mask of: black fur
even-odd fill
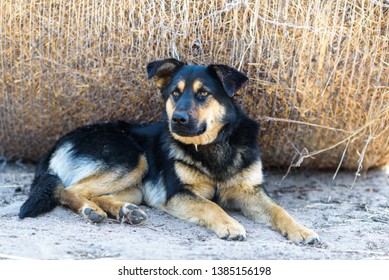
[[[60,178],[58,176],[54,175],[44,172],[45,173],[36,176],[33,181],[29,197],[20,209],[19,216],[22,219],[26,217],[35,217],[38,215],[52,210],[58,203],[55,193],[56,188],[61,184]]]
[[[225,65],[209,65],[208,68],[212,74],[216,75],[219,79],[222,84],[225,91],[228,95],[230,97],[231,97],[244,85],[248,82],[248,78],[245,75],[234,69]]]
[[[157,75],[163,76],[167,75],[171,77],[177,69],[181,68],[183,66],[187,64],[172,58],[168,59],[156,61],[152,62],[147,65],[147,69],[148,77],[149,79]]]

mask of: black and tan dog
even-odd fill
[[[268,223],[276,230],[296,243],[312,243],[318,240],[318,235],[295,221],[288,213],[269,198],[261,186],[263,182],[262,167],[258,145],[258,125],[241,111],[231,98],[248,80],[246,76],[233,68],[223,65],[211,65],[207,66],[187,65],[174,59],[167,59],[147,64],[148,78],[156,77],[157,86],[161,91],[166,107],[165,122],[142,126],[120,122],[100,124],[82,127],[64,136],[39,164],[32,184],[30,196],[21,208],[19,218],[33,217],[50,210],[60,203],[94,222],[101,222],[109,215],[120,221],[132,224],[142,224],[146,219],[146,215],[137,205],[144,204],[161,209],[179,218],[202,225],[214,231],[221,239],[242,240],[247,236],[244,227],[225,212],[222,207],[241,210],[245,215],[257,221]]]

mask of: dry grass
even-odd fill
[[[72,0],[66,1],[44,0],[3,0],[0,7],[0,156],[36,159],[61,135],[79,125],[114,119],[159,120],[161,112],[159,96],[153,85],[146,80],[145,65],[150,61],[167,57],[176,57],[191,63],[205,64],[215,62],[232,65],[247,73],[251,80],[250,85],[237,99],[251,116],[262,124],[261,148],[266,165],[291,166],[306,165],[318,168],[345,168],[359,170],[389,163],[389,41],[389,14],[387,2],[381,1],[306,0],[224,1],[219,0],[201,1],[132,1]]]

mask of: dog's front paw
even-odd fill
[[[294,220],[284,209],[277,205],[276,205],[271,208],[271,213],[272,227],[290,240],[296,244],[312,244],[316,243],[320,241],[319,235],[313,231],[303,226]]]
[[[125,204],[120,210],[118,219],[119,221],[128,223],[132,225],[140,225],[146,222],[147,218],[147,215],[139,208],[135,205],[131,204]]]
[[[232,221],[222,222],[218,223],[220,224],[215,225],[215,229],[214,229],[217,235],[222,239],[229,240],[242,241],[246,239],[246,233],[245,229],[241,224],[236,221],[232,219],[230,220]]]
[[[297,223],[293,223],[293,224],[288,225],[285,229],[281,231],[281,233],[294,243],[297,244],[313,244],[317,243],[321,240],[320,239],[319,235],[315,232]]]

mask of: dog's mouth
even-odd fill
[[[192,137],[199,136],[205,133],[207,128],[207,126],[205,122],[198,127],[192,127],[184,126],[173,124],[171,126],[171,132],[179,136],[184,137]]]

